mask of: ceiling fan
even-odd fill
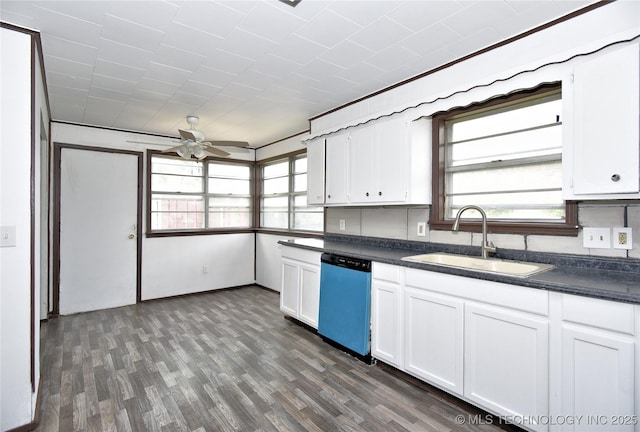
[[[209,155],[225,157],[230,155],[230,153],[216,147],[224,146],[228,146],[244,148],[248,147],[248,142],[240,141],[209,141],[205,140],[204,133],[195,129],[199,119],[197,116],[187,116],[186,120],[190,127],[186,130],[178,129],[181,139],[181,144],[161,151],[164,153],[171,152],[175,152],[184,159],[191,159],[192,156],[198,159],[203,159]]]

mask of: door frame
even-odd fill
[[[136,209],[137,213],[136,219],[137,223],[136,246],[136,303],[141,303],[141,290],[142,232],[143,174],[143,161],[144,153],[135,151],[64,143],[54,142],[53,181],[54,181],[53,196],[53,266],[52,270],[53,286],[51,316],[59,316],[60,284],[60,235],[61,213],[60,202],[61,204],[61,173],[62,149],[69,149],[107,153],[126,154],[136,156],[138,172],[137,179],[137,205]]]

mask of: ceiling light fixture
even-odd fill
[[[302,0],[278,0],[293,7],[296,7],[301,1]]]

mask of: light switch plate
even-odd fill
[[[16,226],[0,226],[0,247],[16,247]]]
[[[614,227],[613,230],[613,247],[616,249],[632,249],[632,242],[633,244],[632,235],[632,228],[628,227]]]
[[[583,246],[586,248],[595,248],[606,249],[611,248],[611,228],[601,228],[583,227]]]

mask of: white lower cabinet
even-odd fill
[[[580,420],[570,424],[562,425],[555,430],[570,431],[632,431],[640,429],[636,408],[636,373],[635,363],[637,346],[635,332],[637,308],[630,304],[619,303],[567,295],[562,295],[560,299],[562,307],[562,318],[559,341],[559,362],[560,372],[558,381],[554,383],[560,394],[560,415]]]
[[[405,371],[462,396],[463,390],[463,340],[464,302],[458,299],[428,292],[424,290],[406,286],[404,295],[405,301]]]
[[[284,246],[282,250],[282,260],[281,264],[282,274],[282,283],[280,295],[280,310],[286,314],[317,329],[318,325],[319,301],[320,273],[320,252],[293,248]]]
[[[480,407],[493,414],[496,422],[500,418],[532,431],[640,431],[640,377],[636,363],[640,360],[640,306],[444,274],[374,262],[372,292],[372,356]]]
[[[403,337],[404,329],[402,325],[402,290],[400,276],[400,267],[378,263],[373,263],[372,274],[371,319],[371,348],[372,356],[400,369],[403,363]]]
[[[562,414],[581,419],[580,424],[569,425],[563,430],[582,431],[601,431],[606,430],[633,431],[638,419],[634,415],[634,342],[632,338],[592,329],[563,324],[562,335]]]
[[[526,420],[530,429],[543,431],[549,429],[545,419],[548,414],[548,330],[549,324],[547,318],[507,309],[479,304],[466,304],[465,308],[464,363],[464,394],[469,400],[490,411],[510,418]],[[535,424],[538,418],[543,418],[540,424]]]

